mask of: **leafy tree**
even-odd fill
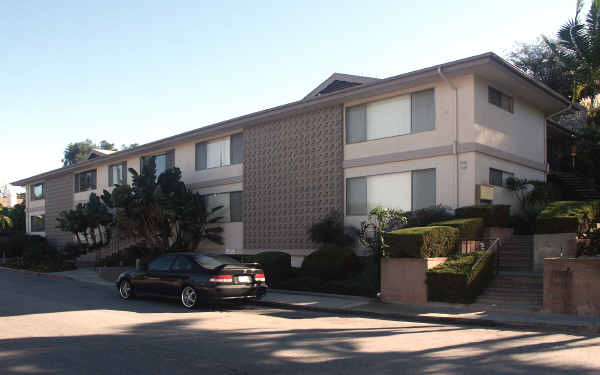
[[[6,214],[12,221],[13,225],[12,230],[14,231],[25,232],[26,228],[26,224],[25,205],[22,203],[15,205],[11,208],[6,209],[7,213]]]
[[[6,231],[12,228],[13,224],[12,220],[9,216],[5,215],[5,210],[0,204],[0,231]]]
[[[75,164],[80,161],[87,160],[90,154],[94,148],[97,148],[105,150],[116,150],[114,144],[107,141],[103,140],[96,144],[90,139],[85,140],[80,142],[69,143],[66,147],[64,151],[64,156],[62,160],[63,166],[67,166]]]
[[[95,193],[91,193],[86,204],[78,203],[74,209],[60,212],[59,214],[57,227],[62,230],[73,234],[81,246],[82,242],[80,236],[83,236],[88,244],[96,245],[108,243],[109,238],[104,238],[104,233],[109,234],[110,232],[108,229],[112,221],[113,216],[109,211],[107,207]],[[99,236],[99,241],[96,235],[97,232]]]
[[[183,250],[195,250],[201,241],[205,239],[222,244],[222,227],[210,225],[216,223],[222,218],[214,215],[222,206],[217,207],[207,212],[202,195],[189,191],[181,179],[181,171],[177,168],[168,169],[156,178],[156,169],[153,159],[148,159],[143,165],[140,175],[133,169],[129,169],[132,179],[132,185],[119,185],[110,193],[105,190],[102,197],[102,201],[115,212],[114,223],[121,233],[133,238],[141,239],[149,249],[160,249],[165,252],[172,249]]]
[[[140,145],[137,143],[132,143],[128,145],[124,144],[122,144],[121,149],[122,150],[126,150],[134,148]]]
[[[544,40],[538,40],[533,43],[517,43],[515,49],[508,54],[509,61],[533,77],[537,79],[556,91],[571,99],[574,82],[574,77],[571,71],[564,66],[556,57],[548,45]]]
[[[99,148],[105,150],[109,150],[116,151],[117,149],[115,147],[114,143],[111,143],[105,140],[103,140],[98,143],[97,148]]]

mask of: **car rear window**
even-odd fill
[[[230,257],[222,255],[211,255],[211,256],[200,254],[194,256],[195,261],[201,266],[208,269],[214,269],[220,266],[225,265],[240,265],[241,263],[234,259]]]

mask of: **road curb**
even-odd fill
[[[5,267],[0,266],[0,270],[5,270],[9,271],[18,272],[34,276],[49,278],[57,279],[70,280],[75,280],[75,279],[69,276],[49,273],[40,272],[28,270]]]
[[[254,304],[265,306],[285,308],[297,310],[313,311],[372,318],[381,318],[417,322],[459,325],[465,325],[490,328],[506,328],[528,330],[576,333],[583,334],[600,334],[600,326],[596,325],[590,326],[577,326],[565,324],[538,322],[526,322],[504,321],[482,318],[475,319],[440,316],[426,316],[401,313],[385,312],[381,312],[342,308],[329,308],[301,305],[297,305],[285,303],[268,301],[255,301]]]

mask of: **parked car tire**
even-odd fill
[[[196,291],[193,287],[188,285],[183,288],[181,292],[181,301],[184,307],[191,309],[197,306],[199,297],[197,292]]]
[[[123,279],[119,284],[119,293],[122,299],[126,300],[134,298],[135,296],[132,283],[127,279]]]

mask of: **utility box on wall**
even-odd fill
[[[480,184],[476,185],[476,202],[490,203],[493,201],[494,197],[494,186],[490,185],[483,184]]]

